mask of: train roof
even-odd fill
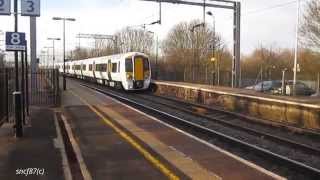
[[[112,55],[107,56],[95,57],[84,59],[79,60],[67,61],[70,62],[84,61],[87,60],[95,60],[106,59],[121,58],[125,57],[130,56],[138,55],[147,56],[146,54],[139,52],[126,52],[128,53],[124,53]]]

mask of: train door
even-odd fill
[[[134,79],[137,81],[142,81],[144,77],[143,62],[143,58],[141,57],[135,57],[134,66]]]
[[[111,75],[112,67],[111,59],[108,60],[108,66],[107,64],[108,68],[107,66],[108,72],[108,80],[111,81],[112,81],[112,79]]]
[[[93,77],[96,82],[97,78],[96,80],[95,70],[95,61],[93,61],[92,67]]]
[[[83,79],[83,63],[81,63],[80,66],[81,79]]]

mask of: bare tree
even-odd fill
[[[214,33],[212,28],[207,25],[198,26],[195,28],[196,25],[201,24],[201,20],[196,20],[189,22],[184,22],[180,23],[173,27],[167,36],[163,43],[162,48],[166,61],[171,65],[166,67],[171,69],[172,71],[184,77],[176,77],[176,79],[184,79],[182,80],[190,79],[200,81],[207,81],[208,72],[213,70],[210,64],[210,60],[213,55],[212,50],[213,47],[217,53],[222,47],[223,43],[220,36],[216,33]],[[200,73],[205,72],[206,75],[204,75],[205,79],[201,77]]]
[[[305,45],[315,50],[319,51],[320,49],[320,1],[318,0],[310,0],[312,1],[308,2],[305,14],[303,16],[303,22],[300,31],[302,35],[302,40]]]
[[[84,59],[90,57],[89,54],[89,50],[85,48],[79,48],[78,46],[78,48],[74,50],[73,55],[73,59],[77,60]]]
[[[118,47],[115,47],[121,51],[119,52],[130,52],[134,51],[143,52],[149,54],[150,54],[151,51],[153,46],[154,41],[152,35],[143,29],[133,29],[128,27],[123,29],[116,33],[114,34],[117,38],[117,42],[116,43]]]

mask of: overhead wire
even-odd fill
[[[248,11],[242,14],[244,15],[248,15],[252,14],[259,13],[270,10],[284,7],[288,6],[292,4],[296,4],[298,0],[292,0],[294,1],[290,1],[283,3],[274,5],[264,8],[254,10]],[[307,1],[305,0],[300,0],[300,2]]]

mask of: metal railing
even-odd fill
[[[3,68],[1,69],[0,70],[0,100],[1,98],[0,105],[0,124],[5,123],[3,122],[8,122],[10,121],[10,117],[12,117],[14,113],[14,109],[13,105],[14,105],[13,101],[14,83],[15,76],[14,72],[12,68]]]
[[[57,106],[60,104],[60,96],[59,77],[59,73],[57,70],[49,69],[41,69],[34,73],[31,73],[30,82],[31,91],[30,92],[30,104],[33,105]]]
[[[29,73],[23,79],[20,72],[19,77],[19,84],[24,86],[22,94],[21,106],[22,110],[23,121],[25,124],[25,116],[29,114],[29,105],[36,106],[41,106],[54,107],[59,106],[60,102],[59,74],[58,70],[48,69],[41,69],[34,73],[27,72]],[[0,126],[5,122],[13,122],[15,117],[14,100],[13,94],[15,90],[15,72],[13,68],[0,68]],[[24,79],[26,83],[21,83]]]

